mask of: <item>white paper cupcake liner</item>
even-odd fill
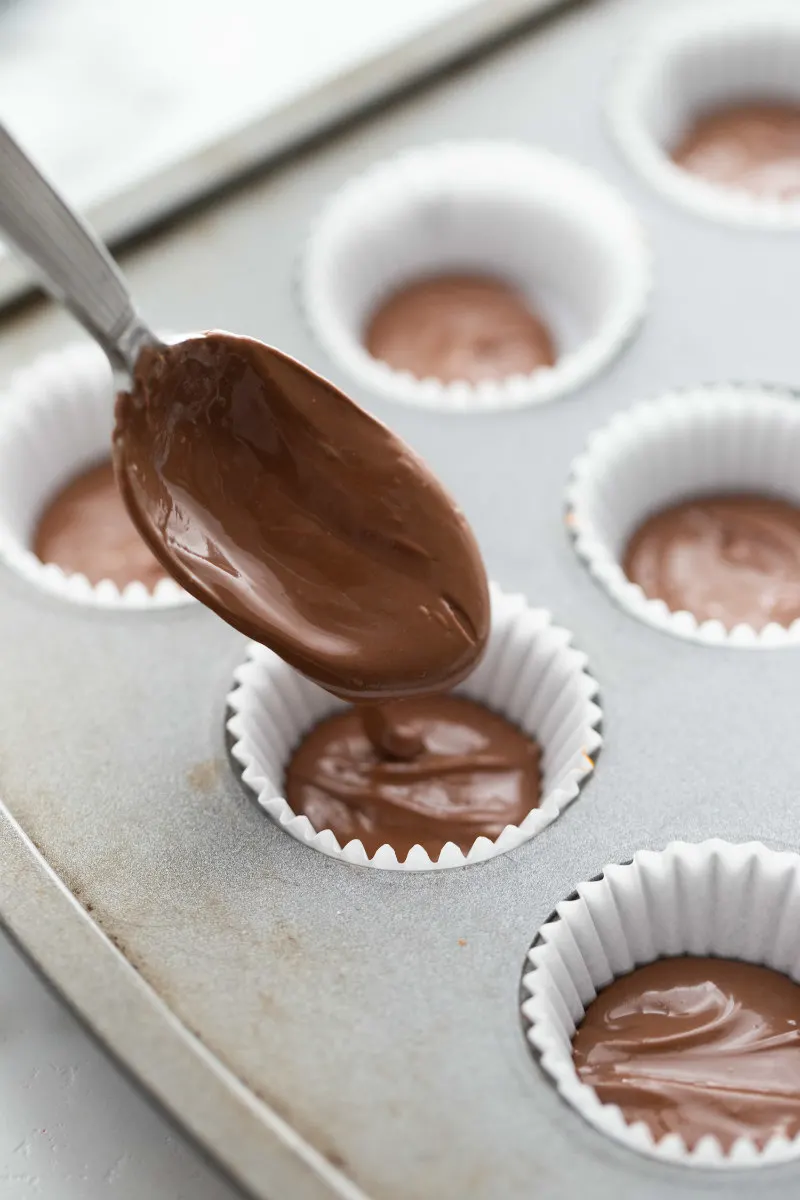
[[[98,607],[134,609],[175,606],[192,600],[171,578],[160,581],[151,593],[144,584],[135,580],[121,590],[107,579],[94,585],[82,574],[65,572],[56,564],[43,564],[30,549],[37,522],[48,501],[77,474],[111,456],[111,438],[114,416],[114,393],[111,371],[103,353],[93,344],[76,344],[42,357],[13,376],[0,406],[0,559],[32,583],[67,600]]]
[[[333,360],[373,393],[419,406],[449,411],[492,411],[548,401],[580,386],[609,362],[633,333],[644,311],[651,278],[650,254],[637,218],[624,201],[597,175],[544,149],[499,142],[453,142],[411,150],[377,166],[345,185],[327,204],[312,230],[303,265],[302,298],[310,325]],[[361,343],[365,324],[380,302],[406,283],[439,272],[487,273],[519,288],[554,333],[559,356],[555,365],[499,381],[443,383],[434,379],[419,380],[372,357]]]
[[[649,516],[672,505],[699,495],[743,491],[775,496],[800,506],[800,403],[792,391],[754,385],[709,385],[672,393],[621,412],[591,438],[586,451],[575,461],[567,491],[567,524],[577,552],[589,570],[619,605],[652,627],[698,643],[754,648],[769,648],[800,644],[800,618],[787,627],[772,622],[759,631],[743,623],[728,631],[719,620],[700,621],[688,611],[671,611],[662,599],[648,599],[641,587],[627,579],[621,564],[629,538]]]
[[[628,54],[612,86],[608,111],[613,133],[632,164],[665,196],[705,217],[732,224],[779,230],[800,228],[800,199],[779,200],[713,184],[684,170],[673,162],[669,153],[700,114],[731,104],[750,101],[800,103],[800,7],[795,3],[773,0],[727,1],[707,6],[694,4],[654,24]]]
[[[593,757],[603,741],[598,729],[602,713],[595,700],[597,685],[586,670],[586,656],[570,646],[571,634],[553,624],[547,611],[530,608],[521,595],[506,595],[492,585],[492,625],[487,651],[478,668],[454,691],[481,702],[506,717],[539,742],[542,749],[542,802],[518,826],[508,825],[495,841],[480,836],[466,854],[457,846],[448,842],[435,862],[421,846],[414,846],[403,863],[387,844],[370,857],[359,839],[341,847],[331,830],[316,830],[306,816],[294,814],[282,793],[287,762],[304,735],[323,718],[345,706],[259,645],[251,644],[247,661],[235,672],[236,686],[227,699],[232,712],[227,729],[234,740],[232,755],[243,768],[242,778],[264,810],[293,837],[328,855],[350,863],[397,870],[424,870],[453,867],[483,861],[520,845],[548,826],[575,797],[594,766]]]
[[[691,1151],[677,1133],[656,1140],[644,1122],[628,1123],[618,1106],[601,1102],[593,1088],[581,1082],[573,1064],[572,1038],[587,1009],[600,990],[616,978],[659,958],[686,955],[735,959],[769,967],[800,983],[800,856],[789,852],[774,852],[757,842],[735,845],[713,839],[701,844],[673,843],[662,852],[642,851],[629,864],[606,866],[601,878],[578,885],[576,898],[564,901],[541,929],[528,957],[532,968],[522,979],[523,1015],[529,1026],[527,1034],[544,1070],[562,1095],[590,1124],[619,1143],[657,1159],[700,1167],[731,1168],[777,1163],[800,1158],[800,1137],[791,1140],[776,1135],[761,1150],[750,1139],[740,1138],[726,1154],[716,1137],[704,1136]]]

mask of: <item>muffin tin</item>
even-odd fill
[[[426,1200],[431,1197],[659,1200],[690,1196],[789,1198],[800,1184],[798,1165],[702,1174],[639,1156],[590,1127],[560,1097],[529,1051],[518,1005],[527,952],[541,925],[577,884],[645,849],[715,837],[799,850],[795,756],[800,650],[792,646],[746,655],[734,647],[694,645],[648,627],[614,605],[575,554],[564,524],[564,494],[572,462],[590,435],[620,409],[668,390],[710,381],[797,382],[795,287],[800,248],[793,234],[728,228],[697,219],[654,190],[627,165],[605,126],[603,106],[619,49],[658,12],[633,0],[598,0],[579,6],[265,177],[136,251],[124,265],[150,319],[166,327],[222,326],[268,339],[351,387],[304,324],[296,291],[298,261],[322,199],[373,162],[416,144],[456,138],[515,138],[584,162],[624,193],[647,227],[654,252],[655,286],[641,331],[611,367],[569,399],[502,415],[423,412],[352,387],[352,393],[410,440],[458,496],[482,543],[491,575],[572,631],[600,687],[605,747],[580,797],[538,836],[506,854],[453,871],[393,874],[335,861],[296,841],[265,816],[242,786],[225,737],[226,698],[246,651],[241,639],[198,605],[136,612],[69,604],[6,567],[0,568],[0,796],[0,915],[14,936],[117,1057],[254,1197]],[[68,319],[50,310],[9,319],[0,348],[3,372],[73,337]]]

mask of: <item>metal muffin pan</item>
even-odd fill
[[[563,493],[572,458],[613,411],[668,388],[714,379],[798,381],[795,286],[800,259],[797,237],[718,228],[670,205],[631,172],[605,131],[602,104],[618,50],[660,7],[632,0],[579,5],[458,73],[291,162],[137,250],[124,263],[149,318],[167,328],[225,327],[267,338],[349,386],[304,327],[294,296],[297,262],[310,221],[327,192],[366,165],[407,145],[449,137],[519,137],[587,162],[623,191],[646,222],[655,253],[656,285],[643,328],[612,368],[570,399],[497,417],[421,413],[352,391],[422,452],[463,504],[484,548],[490,572],[506,590],[520,590],[573,631],[601,688],[605,743],[595,774],[571,808],[532,842],[484,864],[449,872],[389,875],[329,860],[285,835],[256,808],[229,761],[224,733],[226,694],[245,647],[239,637],[198,606],[161,613],[102,612],[60,602],[8,571],[0,571],[0,796],[0,914],[7,927],[119,1059],[255,1197],[370,1197],[374,1200],[566,1200],[573,1197],[662,1200],[682,1196],[789,1197],[800,1187],[800,1167],[707,1175],[650,1162],[609,1143],[562,1103],[528,1052],[519,1013],[519,984],[528,948],[542,922],[577,883],[644,848],[717,835],[800,850],[795,750],[800,650],[748,653],[685,644],[647,628],[616,608],[578,562],[563,526]],[[7,321],[0,344],[2,373],[73,336],[64,316],[42,308]]]

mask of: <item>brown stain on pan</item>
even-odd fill
[[[187,773],[187,781],[190,787],[202,793],[209,793],[214,790],[221,777],[222,765],[221,761],[215,757],[210,759],[201,761],[190,768]]]
[[[94,891],[89,880],[77,877],[61,854],[46,851],[35,829],[31,841],[56,872],[91,920],[128,964],[170,1009],[189,1033],[201,1044],[257,1098],[274,1110],[337,1169],[354,1179],[346,1158],[337,1147],[326,1122],[310,1121],[248,1076],[247,1069],[236,1065],[199,1031],[195,1022],[182,1012],[181,995],[175,990],[174,981],[166,978],[134,948],[138,926],[153,924],[151,913],[145,921],[130,921],[131,939],[120,926],[119,914],[106,911],[101,896]],[[318,970],[314,957],[304,943],[304,933],[287,920],[278,918],[264,932],[261,947],[265,960],[279,961],[297,970]],[[293,1018],[291,1007],[281,1003],[280,989],[272,990],[268,981],[259,990],[257,998],[261,1035],[279,1040],[282,1025]],[[187,773],[187,781],[201,795],[211,792],[220,779],[221,760],[213,758],[196,763]],[[127,866],[125,846],[112,846],[92,865],[95,877],[106,881]],[[210,891],[204,896],[204,905],[213,909],[220,924],[228,927],[231,936],[238,933],[222,896]],[[258,1022],[253,1033],[259,1036]]]

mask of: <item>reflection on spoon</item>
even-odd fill
[[[183,587],[248,636],[268,646],[303,673],[339,696],[363,700],[425,693],[453,686],[475,666],[489,634],[489,600],[485,572],[475,540],[461,512],[425,466],[401,440],[323,379],[289,357],[254,340],[215,332],[170,346],[143,347],[136,363],[132,389],[118,396],[113,462],[131,516],[154,554]]]
[[[103,245],[0,123],[0,227],[11,243],[34,262],[50,294],[67,306],[104,349],[114,370],[127,379],[118,400],[114,447],[115,471],[129,514],[159,561],[185,588],[237,628],[265,644],[331,691],[356,699],[411,695],[452,686],[478,661],[488,634],[489,600],[483,563],[468,525],[436,480],[401,441],[318,376],[288,357],[253,340],[218,333],[164,347],[138,314],[124,279]]]

